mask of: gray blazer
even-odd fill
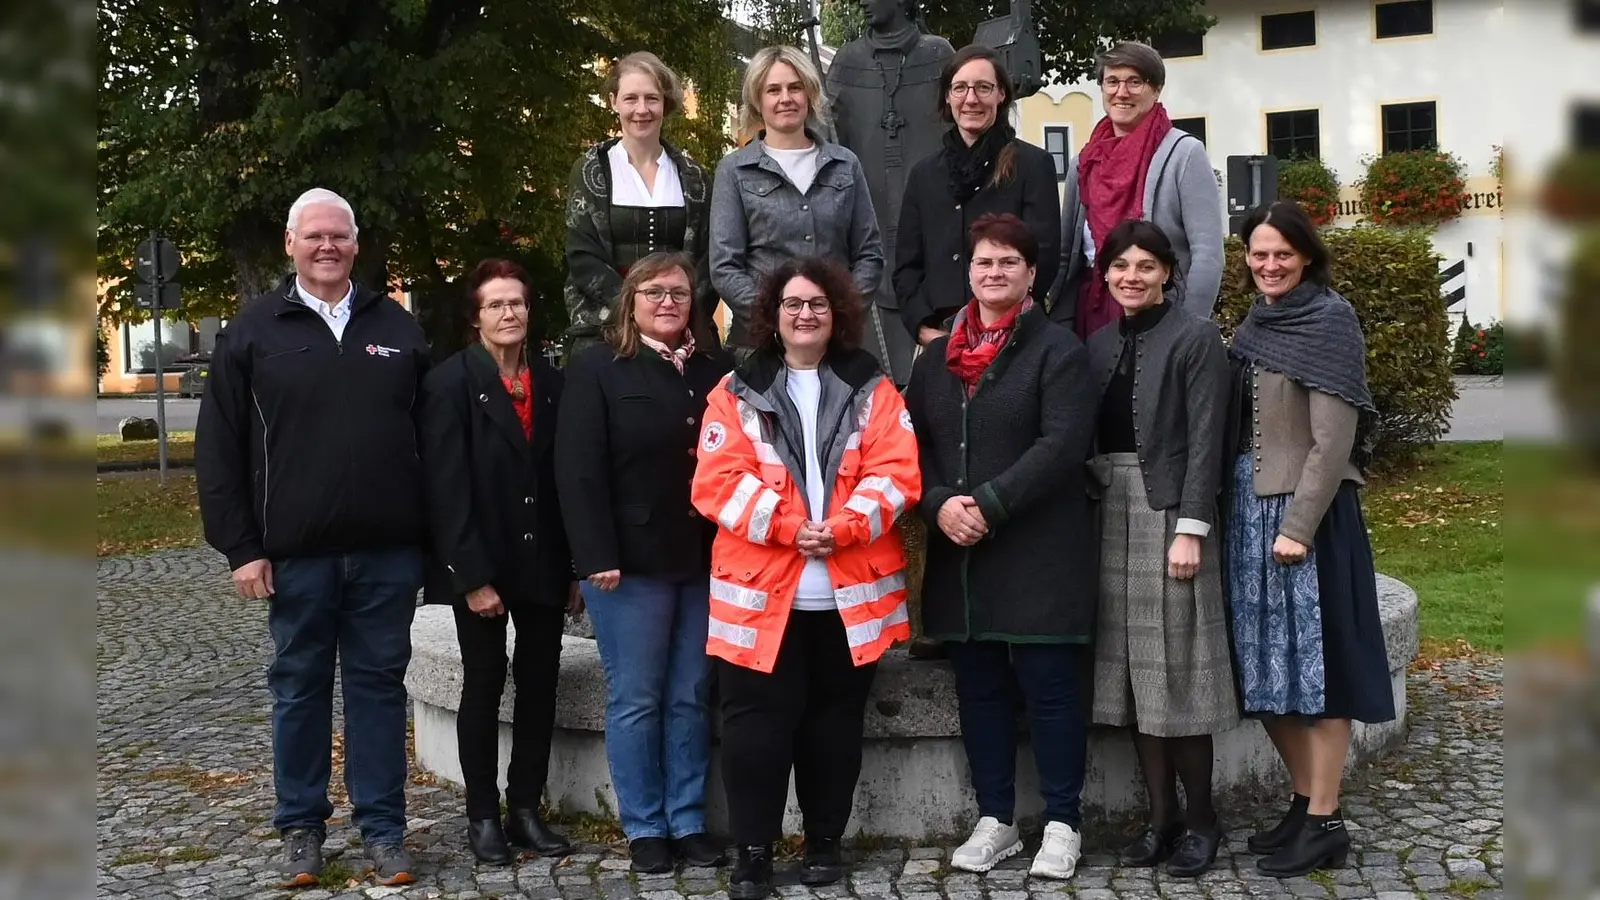
[[[1358,469],[1350,460],[1358,423],[1358,408],[1339,397],[1304,387],[1286,376],[1254,366],[1251,371],[1253,487],[1257,496],[1293,494],[1279,528],[1283,535],[1311,547],[1316,532],[1342,481],[1364,482]]]
[[[1202,142],[1176,127],[1159,144],[1150,165],[1143,202],[1145,218],[1160,227],[1173,245],[1181,275],[1180,305],[1200,318],[1210,318],[1218,297],[1224,263],[1224,226],[1220,188]],[[1068,168],[1062,205],[1061,263],[1050,293],[1050,319],[1070,326],[1075,316],[1079,287],[1084,277],[1095,277],[1085,256],[1084,226],[1088,216],[1079,194],[1078,159],[1074,157]]]
[[[1156,511],[1177,507],[1179,517],[1211,525],[1216,521],[1222,466],[1224,419],[1228,410],[1230,369],[1219,329],[1214,323],[1176,306],[1148,331],[1134,336],[1135,357],[1133,408],[1137,452],[1150,507]],[[1098,380],[1099,397],[1103,397],[1114,374],[1123,350],[1122,328],[1110,324],[1089,337],[1090,368]]]
[[[713,188],[710,221],[711,282],[732,313],[728,344],[748,348],[752,313],[760,278],[791,258],[818,255],[847,264],[862,295],[869,298],[877,291],[885,268],[881,238],[865,175],[858,158],[848,149],[809,132],[820,153],[817,176],[803,196],[775,160],[765,153],[761,136],[724,157],[718,165]]]

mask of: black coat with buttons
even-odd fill
[[[1086,348],[1072,332],[1047,320],[1043,308],[1037,305],[1018,318],[1014,333],[990,365],[972,396],[945,362],[947,338],[934,341],[915,363],[905,397],[919,446],[923,493],[917,509],[926,524],[926,564],[922,597],[924,630],[930,637],[951,640],[989,640],[1022,643],[1087,643],[1092,639],[1098,592],[1098,549],[1086,482],[1086,461],[1095,428],[1096,396]],[[989,533],[970,549],[957,546],[937,525],[938,510],[946,501],[958,495],[972,495],[989,527]]]
[[[495,363],[481,344],[475,343],[431,369],[423,384],[419,431],[429,534],[425,564],[424,598],[427,603],[462,603],[467,592],[492,584],[506,607],[564,605],[574,576],[556,488],[553,452],[558,411],[563,399],[563,374],[535,355],[529,359],[533,398],[533,439],[527,438]]]
[[[1013,213],[1029,225],[1040,246],[1033,294],[1041,303],[1053,282],[1058,268],[1061,224],[1060,201],[1053,159],[1044,149],[1014,138],[1015,167],[1011,177],[999,184],[985,184],[967,202],[958,204],[950,184],[951,174],[942,149],[916,163],[908,175],[895,242],[895,263],[892,280],[904,324],[915,339],[921,325],[943,328],[946,321],[970,299],[968,229],[975,220],[986,213]]]
[[[700,516],[690,501],[700,428],[709,392],[732,368],[732,358],[721,350],[700,350],[689,358],[683,375],[653,350],[643,346],[633,357],[618,357],[609,345],[597,345],[581,352],[567,365],[567,387],[556,437],[556,459],[563,514],[578,576],[619,569],[622,574],[667,578],[707,576],[716,524]]]

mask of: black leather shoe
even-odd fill
[[[1119,855],[1119,862],[1121,866],[1133,868],[1146,868],[1158,865],[1170,856],[1183,833],[1183,828],[1180,822],[1162,828],[1152,825],[1147,826],[1142,833],[1124,848]]]
[[[802,884],[814,886],[832,884],[842,880],[844,873],[840,838],[807,838],[805,843],[799,878]]]
[[[512,854],[499,818],[488,819],[469,820],[467,832],[469,846],[476,859],[486,864],[505,865],[511,861]]]
[[[659,874],[672,872],[674,868],[671,844],[666,838],[650,837],[632,840],[629,844],[632,872],[644,874]]]
[[[1251,835],[1246,843],[1251,853],[1264,855],[1273,853],[1287,844],[1299,830],[1306,817],[1310,798],[1294,793],[1288,810],[1280,821],[1273,828]]]
[[[511,844],[529,848],[544,856],[564,856],[573,852],[573,847],[566,836],[548,827],[544,822],[538,809],[512,808],[508,812],[505,824],[506,837]]]
[[[730,900],[764,900],[773,893],[773,853],[771,845],[739,846],[729,881],[728,894]]]
[[[1258,860],[1257,869],[1261,874],[1281,878],[1304,876],[1315,870],[1343,868],[1347,864],[1350,847],[1350,839],[1341,817],[1336,813],[1329,817],[1309,817],[1289,843],[1271,855]]]
[[[674,848],[687,867],[719,868],[726,863],[726,854],[723,846],[705,833],[695,833],[673,841]]]
[[[1186,830],[1178,841],[1165,868],[1166,874],[1176,877],[1197,877],[1210,869],[1215,861],[1223,836],[1219,828],[1213,827],[1208,831]]]

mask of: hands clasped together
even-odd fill
[[[947,500],[940,508],[937,515],[937,522],[940,528],[951,541],[962,547],[971,547],[988,534],[989,527],[974,498],[969,495],[958,495]]]
[[[830,526],[825,524],[807,521],[801,525],[796,535],[797,546],[802,554],[809,558],[826,558],[835,552],[836,548],[834,535]]]

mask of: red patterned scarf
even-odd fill
[[[946,354],[946,365],[966,386],[969,398],[975,391],[979,380],[1011,337],[1019,316],[1030,308],[1033,302],[1031,297],[1026,297],[987,328],[981,324],[979,302],[975,299],[971,300],[961,317],[960,325],[953,330],[947,343]]]
[[[1124,220],[1144,218],[1143,199],[1150,166],[1157,149],[1173,126],[1163,104],[1158,101],[1139,125],[1126,136],[1117,137],[1109,116],[1100,119],[1078,158],[1079,195],[1085,208],[1097,260],[1107,234]],[[1111,298],[1103,280],[1091,271],[1082,281],[1074,325],[1079,336],[1084,339],[1120,316],[1121,310]]]

